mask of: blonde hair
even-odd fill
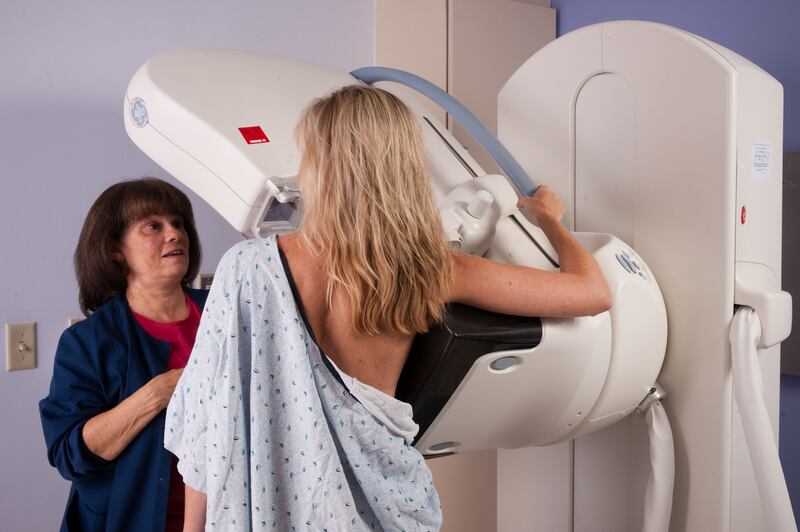
[[[303,153],[301,165],[301,183],[306,212],[300,230],[311,249],[323,255],[327,268],[326,298],[329,307],[338,289],[343,289],[349,297],[352,323],[357,331],[370,334],[392,332],[411,333],[427,331],[430,325],[442,318],[452,275],[451,255],[429,183],[421,137],[414,115],[397,97],[383,90],[364,86],[347,86],[313,102],[304,112],[297,127],[296,134]]]

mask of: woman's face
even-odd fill
[[[123,236],[118,258],[125,261],[128,268],[127,284],[166,287],[180,284],[188,269],[189,263],[189,240],[181,217],[177,215],[151,215],[130,224]]]

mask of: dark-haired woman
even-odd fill
[[[68,328],[59,340],[49,395],[39,403],[49,462],[72,484],[61,531],[177,531],[183,528],[183,484],[171,454],[163,448],[164,412],[189,356],[207,293],[187,287],[199,270],[201,251],[190,202],[182,192],[166,182],[151,178],[116,183],[99,196],[86,217],[75,253],[75,267],[81,308],[87,319]]]

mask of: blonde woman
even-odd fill
[[[535,217],[559,255],[560,273],[502,264],[449,250],[426,174],[422,143],[414,116],[398,98],[380,89],[352,85],[314,102],[303,114],[296,132],[302,155],[300,178],[306,213],[298,234],[241,243],[228,252],[218,268],[191,360],[177,388],[167,414],[166,444],[177,456],[187,489],[186,530],[201,530],[205,526],[219,529],[338,530],[439,530],[442,518],[438,498],[422,456],[411,445],[417,429],[409,405],[394,399],[395,389],[414,336],[441,319],[448,303],[457,302],[503,313],[536,316],[575,316],[596,314],[610,308],[610,291],[596,262],[560,224],[564,206],[545,186],[519,204]]]

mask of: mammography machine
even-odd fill
[[[456,306],[442,325],[416,340],[397,393],[412,405],[420,430],[415,446],[429,455],[489,448],[512,449],[556,444],[567,446],[566,459],[549,470],[572,480],[570,508],[540,508],[519,490],[504,492],[503,469],[498,472],[498,512],[505,515],[501,529],[558,530],[639,530],[665,530],[672,515],[672,530],[760,530],[766,521],[749,479],[754,476],[732,400],[728,335],[735,304],[753,307],[761,322],[752,327],[760,349],[768,405],[775,428],[778,343],[789,334],[790,306],[780,288],[780,200],[781,96],[777,82],[735,54],[678,30],[654,24],[625,22],[591,26],[563,37],[536,54],[509,80],[499,97],[499,144],[466,110],[413,76],[381,69],[363,69],[350,74],[266,54],[224,50],[176,50],[151,58],[132,79],[124,101],[126,131],[141,149],[210,204],[247,237],[293,230],[303,213],[295,178],[299,161],[292,131],[303,108],[312,100],[346,84],[369,82],[396,93],[417,113],[445,229],[454,247],[501,261],[556,270],[557,258],[542,232],[515,208],[518,195],[534,190],[528,174],[553,187],[567,205],[567,225],[598,260],[611,288],[615,306],[607,313],[579,319],[517,318]],[[447,130],[419,104],[409,86],[438,101],[494,153],[507,176],[487,175]],[[631,430],[615,429],[638,407],[647,414],[652,461],[632,462],[626,478],[581,465],[648,443]],[[747,445],[774,446],[774,434],[766,417],[756,412]],[[675,505],[672,501],[672,439],[656,380],[670,393],[666,409],[677,428]],[[537,455],[501,454],[500,460],[531,468],[531,483],[549,482],[535,473]],[[610,434],[611,444],[572,444],[572,438],[597,432]],[[776,488],[774,458],[757,484]]]

